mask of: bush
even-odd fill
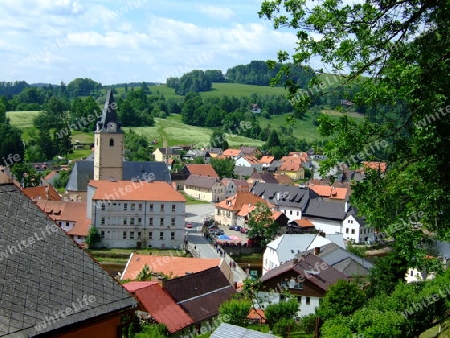
[[[314,333],[316,325],[316,318],[317,318],[316,314],[309,314],[309,315],[301,317],[300,322],[300,326],[302,330],[306,333],[310,334]]]
[[[293,319],[289,318],[282,318],[274,325],[273,329],[273,333],[280,336],[284,338],[290,336],[296,325],[295,321]]]

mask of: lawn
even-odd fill
[[[209,204],[209,202],[204,201],[196,199],[192,197],[181,191],[180,192],[186,199],[186,205],[203,204]]]

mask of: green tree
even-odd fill
[[[99,229],[94,226],[90,226],[87,237],[86,236],[85,243],[89,246],[87,247],[92,248],[94,247],[99,243],[101,242],[101,236],[98,230]]]
[[[221,304],[219,311],[220,315],[225,316],[230,319],[226,322],[232,325],[245,326],[248,322],[248,317],[250,310],[252,307],[252,301],[244,299],[232,299]]]
[[[450,161],[450,119],[446,117],[450,103],[448,92],[450,78],[441,74],[448,74],[450,67],[448,52],[450,48],[450,21],[448,0],[428,1],[363,1],[343,6],[338,0],[310,3],[285,0],[267,0],[262,2],[260,16],[272,20],[275,28],[291,28],[296,30],[297,42],[294,56],[282,51],[278,53],[278,62],[287,62],[291,60],[298,65],[308,62],[312,58],[318,58],[326,64],[330,73],[342,74],[344,70],[348,72],[337,86],[330,86],[319,76],[309,83],[320,88],[317,92],[319,96],[336,88],[344,91],[351,86],[358,85],[360,89],[354,98],[354,102],[373,111],[373,118],[354,125],[346,115],[337,120],[323,114],[319,119],[321,133],[334,139],[324,148],[329,158],[320,166],[323,173],[352,156],[364,160],[389,161],[389,168],[383,175],[375,173],[366,178],[362,184],[357,184],[352,195],[352,202],[370,225],[383,231],[393,224],[422,210],[426,214],[419,220],[424,231],[411,235],[416,224],[410,223],[400,232],[394,234],[399,253],[412,265],[425,258],[420,248],[420,237],[425,238],[431,233],[441,238],[447,237],[450,229],[450,196],[447,192],[450,187],[450,173],[447,168]],[[288,72],[282,70],[277,79],[288,87],[291,99],[305,109],[315,100],[315,93],[304,95],[296,84],[291,81]]]
[[[316,312],[321,319],[325,321],[333,318],[339,315],[346,316],[350,315],[363,306],[367,298],[363,291],[359,287],[356,283],[350,283],[344,280],[339,280],[338,282],[330,287],[325,296],[322,303]]]
[[[139,273],[137,277],[136,276],[136,280],[140,281],[144,281],[151,280],[152,276],[152,272],[148,265],[146,263]]]
[[[297,326],[297,325],[294,319],[290,318],[282,318],[274,325],[273,330],[274,334],[275,334],[284,338],[291,337],[292,332],[294,331]]]
[[[139,135],[131,129],[125,133],[124,142],[124,146],[125,150],[124,154],[127,161],[150,161],[151,157],[150,156],[150,152],[148,147],[149,145],[147,138],[143,135]]]
[[[234,176],[233,172],[234,168],[234,161],[231,159],[223,159],[211,158],[210,163],[220,178],[225,178],[223,177],[229,178],[233,178]]]
[[[0,165],[4,165],[11,166],[17,162],[22,162],[24,159],[24,146],[21,137],[21,131],[15,127],[12,126],[8,123],[0,123]]]
[[[298,310],[298,303],[297,299],[291,298],[286,301],[280,302],[276,304],[271,304],[265,307],[266,322],[272,330],[276,323],[283,319],[292,319],[297,316]]]
[[[249,230],[248,234],[249,238],[261,238],[261,245],[265,246],[272,241],[275,237],[279,229],[279,225],[275,221],[273,218],[272,212],[267,205],[260,202],[257,202],[255,211],[253,210],[248,221],[248,226]]]
[[[16,181],[17,181],[25,188],[39,186],[40,184],[41,174],[37,173],[35,169],[30,166],[32,165],[20,163],[15,163],[12,167],[11,171],[14,176]]]

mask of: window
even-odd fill
[[[164,218],[160,218],[160,226],[163,226],[164,224]]]
[[[101,224],[104,225],[105,223],[105,219],[103,216],[101,219]]]
[[[303,289],[303,283],[301,282],[296,281],[293,277],[291,280],[290,278],[289,284],[289,288],[294,289]]]
[[[175,218],[171,218],[171,226],[175,226]]]
[[[171,240],[174,240],[175,238],[175,232],[171,232]]]
[[[126,239],[127,237],[127,232],[125,231],[123,231],[123,239]]]
[[[137,238],[140,239],[141,239],[141,232],[138,232],[137,234]]]
[[[160,209],[162,213],[164,210],[164,204],[161,204],[161,205]]]
[[[127,218],[123,218],[123,225],[127,225]]]
[[[346,234],[350,233],[349,232],[349,228],[346,228]]]
[[[220,215],[220,211],[221,210],[217,209],[217,215]]]
[[[149,225],[152,226],[153,226],[153,218],[149,218]]]
[[[306,305],[310,305],[310,297],[307,296],[306,299]]]
[[[142,219],[140,218],[138,218],[137,223],[139,226],[142,222]]]
[[[151,230],[148,234],[148,239],[150,240],[154,239],[153,238]]]
[[[124,209],[125,211],[129,208],[126,207],[128,207],[127,203],[124,203]]]
[[[103,231],[101,231],[101,238],[104,239],[105,237],[105,232]]]
[[[141,211],[142,211],[143,204],[142,206],[142,204],[138,204],[138,210]]]
[[[291,216],[293,212],[294,211],[290,210],[290,214]]]
[[[130,232],[130,239],[134,239],[134,232]]]
[[[160,240],[163,240],[164,238],[164,232],[161,231],[160,234]]]
[[[301,305],[302,297],[303,296],[297,296],[297,298],[299,305]]]
[[[355,234],[355,229],[351,229],[351,234]]]
[[[413,270],[410,271],[410,276],[413,276]]]
[[[153,211],[153,204],[151,204],[149,205],[150,211]]]
[[[105,204],[103,203],[101,207],[101,210],[105,210],[106,208]]]
[[[110,141],[110,147],[113,147],[114,145],[114,139],[111,138]]]
[[[173,203],[172,205],[172,212],[175,212],[176,211],[176,207]]]
[[[135,209],[135,203],[131,203],[130,208],[130,210],[134,211]]]
[[[135,218],[130,218],[130,225],[134,225],[135,223]]]

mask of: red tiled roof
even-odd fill
[[[90,219],[86,219],[83,221],[77,221],[72,229],[67,232],[67,234],[72,235],[82,236],[87,237],[88,233],[89,233],[89,229],[92,223]]]
[[[347,198],[348,194],[348,189],[346,188],[337,188],[332,186],[318,185],[311,185],[310,183],[309,188],[322,197],[327,197],[333,199],[337,199],[344,200]]]
[[[262,156],[260,160],[260,163],[265,164],[270,164],[274,161],[274,157],[272,156]]]
[[[242,152],[240,151],[242,150],[238,149],[228,148],[230,149],[226,149],[222,154],[222,156],[227,157],[237,156]]]
[[[146,287],[138,289],[135,293],[136,296],[150,316],[156,320],[157,322],[165,325],[170,333],[174,333],[183,329],[188,326],[192,325],[193,321],[174,300],[166,290],[162,289],[160,285],[157,283]]]
[[[302,218],[304,219],[295,220],[296,223],[301,227],[315,227],[313,226],[315,225],[306,218]]]
[[[189,272],[196,273],[213,267],[217,267],[221,264],[221,259],[192,258],[186,257],[167,256],[147,255],[143,255],[132,253],[121,277],[122,280],[134,280],[142,270],[145,264],[149,267],[152,272],[158,273],[162,273],[165,275],[175,277],[185,276]]]
[[[151,182],[141,181],[137,182],[127,181],[101,181],[91,180],[88,185],[97,188],[93,196],[92,200],[103,200],[108,199],[108,196],[116,196],[117,200],[132,201],[156,201],[179,202],[185,202],[186,200],[182,194],[177,191],[170,185],[166,182],[155,181]]]
[[[281,171],[290,171],[297,172],[303,169],[302,162],[302,158],[295,156],[283,156],[281,160],[283,162],[282,163],[278,170]]]
[[[249,312],[249,315],[246,317],[250,320],[254,320],[253,321],[257,320],[261,322],[261,323],[265,323],[265,312],[261,309],[256,309],[252,308]]]
[[[276,179],[279,184],[289,184],[293,183],[293,180],[288,175],[284,174],[274,174],[275,179]]]
[[[45,177],[44,179],[47,181],[48,181],[52,178],[57,174],[57,171],[54,170],[52,171],[46,176]]]
[[[243,208],[243,205],[255,205],[259,202],[271,206],[267,201],[251,193],[247,192],[238,192],[238,193],[214,205],[217,207],[228,210],[239,211]]]
[[[242,157],[250,164],[258,164],[261,162],[254,156],[247,155]]]
[[[377,170],[381,170],[379,171],[383,173],[385,172],[387,167],[387,163],[383,162],[374,162],[364,161],[363,164],[364,168],[368,169]]]
[[[33,200],[43,200],[56,201],[60,201],[63,199],[62,198],[56,190],[50,183],[48,187],[43,185],[35,187],[25,188],[22,190],[24,194],[28,197]],[[46,191],[48,188],[48,194]]]
[[[87,206],[86,202],[80,202],[56,201],[38,200],[36,203],[38,207],[46,213],[52,220],[57,221],[62,221],[75,222],[75,226],[79,223],[79,227],[83,227],[86,220],[86,210]]]
[[[158,282],[146,281],[134,281],[123,284],[122,284],[127,291],[131,293],[133,293],[142,288],[148,287],[148,286],[156,284],[160,284]]]
[[[210,177],[214,177],[218,178],[219,177],[215,170],[214,169],[211,164],[186,164],[186,166],[190,173],[196,175]]]

